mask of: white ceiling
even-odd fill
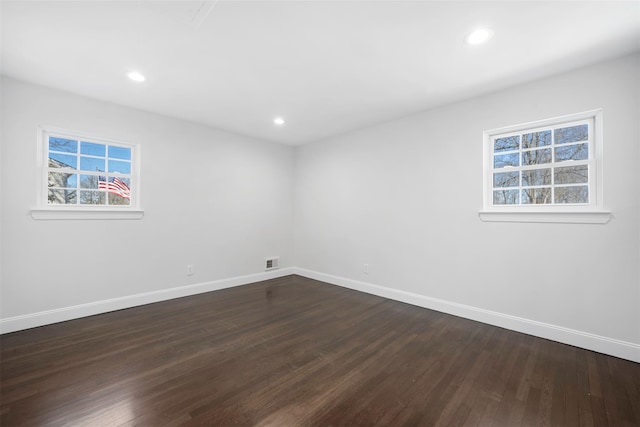
[[[16,78],[112,102],[200,123],[262,139],[295,145],[307,143],[458,100],[640,50],[640,1],[591,1],[357,1],[236,1],[54,1],[1,1],[2,73]],[[490,26],[496,34],[487,44],[473,47],[464,43],[464,36],[479,26]],[[135,69],[146,75],[147,81],[141,84],[127,79],[126,72]],[[271,122],[276,115],[284,116],[286,124],[279,128]]]

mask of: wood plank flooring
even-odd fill
[[[245,286],[178,299],[3,335],[0,339],[0,422],[1,426],[80,425],[130,425],[151,426],[182,425],[337,426],[546,426],[640,426],[640,364],[295,276],[290,276]]]

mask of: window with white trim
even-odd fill
[[[602,209],[602,127],[601,110],[597,110],[484,132],[484,212],[575,212],[598,211]]]
[[[39,208],[48,210],[101,211],[122,211],[139,209],[138,186],[138,175],[139,149],[138,145],[89,136],[71,131],[48,129],[41,129],[40,142],[42,179],[39,194]]]

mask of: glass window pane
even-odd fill
[[[497,190],[493,192],[493,205],[510,205],[519,204],[519,190]]]
[[[105,172],[105,159],[96,158],[80,156],[80,169],[87,171],[96,171]]]
[[[589,203],[589,195],[588,186],[574,186],[570,187],[555,187],[555,203]]]
[[[522,204],[551,204],[551,188],[547,187],[545,188],[534,188],[526,189],[522,190]]]
[[[49,137],[49,151],[54,151],[72,153],[77,153],[77,141],[73,140],[55,137]]]
[[[561,144],[580,141],[584,141],[588,140],[588,124],[583,124],[585,125],[581,125],[564,128],[557,129],[554,131],[556,144]]]
[[[52,168],[66,168],[77,169],[77,156],[73,155],[60,154],[54,153],[49,153],[49,157],[48,166]]]
[[[506,187],[515,187],[519,186],[519,172],[506,172],[504,173],[495,173],[493,176],[493,188]]]
[[[508,166],[519,166],[519,153],[511,153],[513,154],[498,155],[494,156],[494,168],[502,168]]]
[[[106,189],[110,193],[115,194],[127,199],[131,199],[130,183],[130,179],[126,178],[114,177],[110,177],[107,179],[100,175],[98,187],[102,189]]]
[[[56,172],[49,172],[48,177],[48,187],[77,188],[77,174],[72,174]]]
[[[130,148],[126,148],[114,146],[112,146],[110,144],[108,152],[108,157],[113,158],[127,160],[131,160],[131,150]]]
[[[110,193],[108,194],[109,200],[109,205],[130,205],[130,199],[124,198],[117,194]]]
[[[89,205],[105,205],[105,197],[106,193],[103,191],[80,191],[80,204]]]
[[[131,186],[130,181],[132,181],[128,178],[118,178],[121,183],[125,183],[124,184],[126,187],[126,189],[130,189]]]
[[[583,160],[588,159],[588,144],[577,144],[573,145],[560,147],[555,148],[555,161],[557,162],[571,160]]]
[[[109,160],[109,168],[108,172],[113,172],[126,174],[130,174],[131,172],[131,163],[129,162],[121,161]]]
[[[106,177],[101,177],[94,175],[80,175],[80,188],[93,189],[98,189],[99,187],[99,182],[100,178],[101,178],[106,181]]]
[[[105,157],[106,153],[106,147],[104,144],[100,144],[81,141],[81,154],[85,154],[95,156]]]
[[[544,146],[551,144],[551,130],[536,132],[523,135],[522,144],[523,142],[523,148],[532,148]]]
[[[512,137],[499,138],[495,139],[494,144],[494,152],[509,151],[515,150],[519,149],[519,145],[520,137],[518,136],[510,136]]]
[[[584,183],[588,182],[588,165],[580,165],[582,166],[577,166],[556,168],[554,172],[554,180],[555,184],[565,184]]]
[[[524,186],[551,185],[551,171],[550,167],[545,169],[528,170],[522,172],[522,185]]]
[[[532,165],[550,163],[551,161],[551,148],[547,149],[540,149],[528,151],[522,153],[522,165]]]
[[[74,190],[48,189],[48,204],[76,204],[76,197],[78,191]]]

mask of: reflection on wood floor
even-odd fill
[[[579,425],[640,426],[640,364],[295,276],[288,277],[139,307],[8,334],[1,336],[0,425],[139,425],[154,426],[183,424],[296,426],[303,425],[425,425],[568,426]]]

